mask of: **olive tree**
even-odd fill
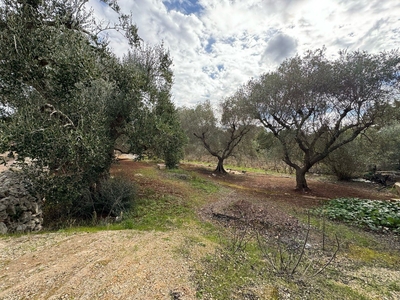
[[[151,107],[156,107],[163,103],[171,105],[169,94],[172,82],[171,61],[169,54],[162,45],[152,48],[146,46],[137,35],[137,29],[126,15],[120,15],[120,23],[99,27],[90,12],[85,8],[86,0],[62,1],[1,0],[0,11],[0,104],[2,116],[0,120],[0,151],[17,153],[20,161],[29,158],[30,164],[21,164],[36,186],[36,191],[46,197],[46,206],[62,206],[66,213],[79,213],[81,209],[99,189],[102,179],[107,178],[113,159],[113,152],[116,141],[123,135],[133,139],[139,134],[150,148],[153,144],[149,136],[154,133],[146,129],[140,130],[137,124],[142,112]],[[125,33],[126,39],[132,47],[131,51],[152,57],[156,63],[149,65],[137,55],[132,59],[136,63],[128,63],[115,57],[107,48],[107,42],[99,32],[113,28]],[[158,120],[151,118],[149,126],[159,128],[165,125],[166,117]],[[115,0],[109,3],[118,12]],[[134,126],[135,136],[130,135]],[[154,87],[159,88],[153,93]],[[153,99],[149,102],[148,95]]]
[[[341,51],[337,59],[331,60],[327,58],[324,50],[308,51],[303,57],[298,56],[285,60],[276,70],[264,74],[258,79],[250,81],[251,89],[250,103],[254,109],[253,113],[266,129],[272,132],[282,145],[284,162],[296,170],[296,190],[307,190],[308,186],[305,175],[313,165],[327,157],[333,151],[352,141],[361,133],[373,125],[384,115],[388,105],[392,102],[399,76],[399,67],[400,57],[397,51],[372,54],[360,51],[351,52]]]
[[[135,110],[129,110],[130,114],[130,121],[123,134],[126,140],[127,151],[132,153],[149,155],[164,159],[165,163],[168,168],[175,168],[177,164],[183,155],[183,146],[186,140],[183,131],[181,127],[177,110],[171,99],[171,89],[173,82],[173,74],[171,69],[172,61],[168,53],[161,44],[160,46],[151,47],[135,48],[123,59],[124,66],[135,71],[136,80],[131,81],[140,86],[140,93],[142,100],[139,107]]]
[[[218,162],[215,172],[223,174],[226,173],[223,165],[225,160],[234,154],[234,151],[241,142],[245,136],[251,130],[253,123],[251,116],[245,113],[245,106],[247,94],[245,88],[241,88],[232,96],[226,98],[220,102],[221,114],[219,121],[209,101],[200,104],[195,108],[186,113],[186,120],[182,122],[188,135],[192,135],[199,140],[208,153],[217,158]]]

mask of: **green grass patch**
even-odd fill
[[[194,173],[179,169],[172,170],[162,170],[159,174],[157,180],[160,181],[160,185],[154,184],[144,191],[144,196],[136,200],[134,208],[125,221],[122,222],[124,227],[129,229],[148,230],[168,230],[174,228],[179,228],[185,224],[197,221],[196,208],[203,203],[205,198],[210,194],[215,193],[219,191],[219,187],[211,182],[198,176]],[[166,185],[172,190],[177,193],[174,195],[159,191],[158,186]]]
[[[378,265],[390,268],[400,263],[400,256],[387,249],[387,246],[379,240],[377,236],[361,228],[353,227],[349,224],[330,220],[325,217],[311,215],[310,220],[310,225],[314,228],[321,232],[325,232],[325,236],[337,236],[340,243],[340,253],[346,253],[347,257],[351,259],[354,263],[374,266]],[[305,222],[307,217],[305,214],[298,214],[299,219]]]
[[[350,287],[344,284],[342,284],[338,282],[330,280],[319,283],[322,285],[322,289],[320,292],[320,298],[316,297],[309,298],[312,299],[332,299],[353,300],[368,300],[371,298],[368,298],[358,292]]]
[[[369,264],[375,266],[380,265],[384,267],[388,267],[390,268],[394,266],[400,265],[400,256],[393,254],[387,252],[360,246],[355,244],[351,244],[347,252],[348,257],[353,260],[362,262],[364,264]]]
[[[192,197],[194,193],[203,193],[210,194],[218,192],[220,190],[219,186],[215,184],[210,180],[201,177],[194,172],[187,171],[180,169],[173,169],[171,170],[167,170],[168,178],[174,180],[178,180],[186,182],[189,184],[189,189],[192,188],[197,189],[191,191]]]
[[[191,185],[195,188],[199,190],[208,194],[210,194],[215,193],[219,191],[219,187],[213,183],[210,182],[199,177],[195,177],[191,182]]]
[[[345,246],[351,244],[356,244],[365,247],[373,247],[377,245],[376,239],[367,232],[364,231],[359,228],[355,228],[343,223],[336,222],[319,215],[310,215],[310,225],[317,229],[321,232],[325,232],[326,235],[333,236],[337,235],[339,239],[342,246]],[[307,214],[297,214],[298,217],[304,224],[307,220]]]
[[[259,275],[262,271],[261,265],[259,260],[259,256],[247,250],[246,252],[235,254],[231,254],[230,252],[220,248],[213,254],[209,255],[203,259],[201,267],[196,270],[195,279],[197,286],[197,296],[201,299],[236,299],[257,299],[258,295],[251,288],[255,282],[260,281]]]
[[[188,222],[194,218],[194,213],[190,206],[181,198],[169,195],[164,195],[154,198],[144,198],[137,201],[134,211],[131,212],[123,223],[126,228],[142,230],[160,230],[162,231],[181,227],[186,221]]]

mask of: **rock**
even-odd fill
[[[164,164],[157,164],[158,169],[161,169],[159,170],[164,169],[166,168],[166,165]]]
[[[5,211],[0,211],[0,222],[1,222],[5,221],[8,217],[8,215],[6,211],[4,210]]]
[[[394,185],[396,190],[399,195],[400,195],[400,182],[396,182]]]
[[[2,222],[0,222],[0,234],[6,234],[8,230],[6,225]]]
[[[31,210],[33,214],[33,215],[37,215],[39,212],[39,205],[37,203],[33,202],[32,204],[31,202]]]
[[[28,191],[29,182],[23,177],[22,173],[8,170],[4,172],[0,173],[0,187],[1,191],[0,196],[0,223],[1,224],[0,232],[4,233],[34,231],[41,230],[43,221],[41,207],[44,202],[37,197],[33,197]]]
[[[27,226],[30,230],[34,230],[34,229],[36,226],[36,222],[33,220],[31,220],[26,224]]]
[[[27,223],[32,219],[31,216],[32,218],[32,213],[29,211],[25,211],[25,213],[24,211],[19,219],[19,221],[23,223]]]
[[[12,204],[10,204],[6,209],[7,214],[11,216],[17,215],[16,214],[16,210],[14,205]]]
[[[19,224],[16,229],[17,232],[23,232],[27,229],[27,225],[23,224]]]
[[[120,160],[137,160],[139,157],[139,155],[135,154],[122,154],[118,155],[117,159]]]

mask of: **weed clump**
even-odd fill
[[[316,213],[324,216],[332,220],[342,221],[347,223],[365,228],[374,231],[392,232],[398,234],[400,233],[400,202],[396,201],[388,201],[372,200],[353,198],[338,198],[330,201],[324,206],[315,210]]]

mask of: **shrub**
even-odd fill
[[[330,154],[328,158],[324,162],[325,164],[332,173],[336,176],[338,180],[346,181],[351,179],[356,174],[362,171],[363,165],[359,158],[358,159],[357,153],[346,145],[343,147],[336,150]]]
[[[101,183],[96,194],[94,195],[93,200],[93,211],[96,211],[97,216],[106,217],[115,217],[119,216],[124,212],[129,211],[132,207],[134,203],[134,199],[136,194],[136,189],[132,182],[128,179],[116,177],[117,178],[110,178],[102,182]]]

